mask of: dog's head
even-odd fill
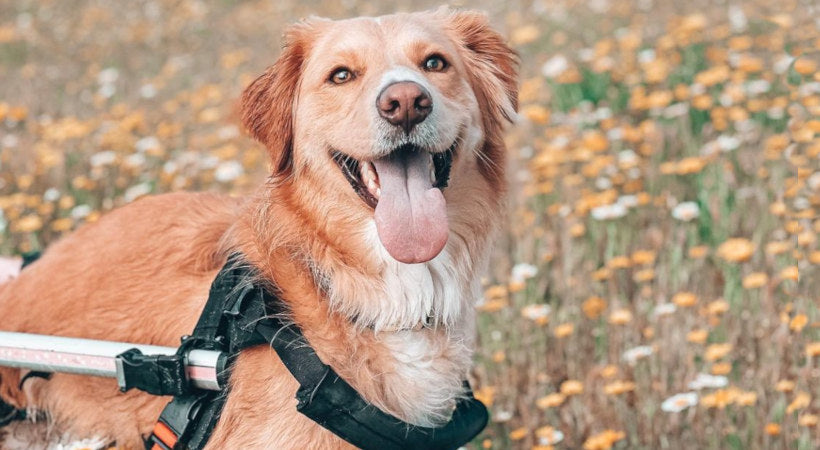
[[[503,160],[502,125],[511,119],[517,106],[517,62],[515,53],[505,44],[503,38],[490,28],[485,15],[469,12],[441,11],[335,21],[314,18],[291,27],[285,34],[285,47],[277,62],[247,88],[242,97],[242,119],[248,131],[268,148],[274,163],[274,176],[311,184],[312,194],[355,211],[359,217],[375,221],[380,242],[394,259],[407,263],[430,261],[443,249],[451,229],[447,220],[459,207],[460,197],[474,195],[498,196],[503,189]]]

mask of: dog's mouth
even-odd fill
[[[433,153],[411,144],[399,146],[387,156],[371,161],[361,161],[337,151],[332,151],[332,156],[353,189],[364,202],[374,210],[374,217],[381,242],[391,255],[400,262],[415,263],[428,261],[438,255],[445,245],[449,233],[445,201],[442,191],[448,184],[456,143],[445,151]]]

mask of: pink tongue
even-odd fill
[[[383,245],[394,259],[404,263],[419,263],[429,261],[438,255],[446,243],[449,231],[444,197],[440,189],[432,187],[429,164],[430,155],[422,151],[399,151],[390,156],[373,162],[379,179],[381,194],[375,210],[375,218],[378,234]]]

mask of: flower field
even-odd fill
[[[640,0],[537,0],[509,2],[458,2],[456,6],[487,10],[521,57],[520,118],[508,134],[510,193],[507,220],[498,240],[479,314],[479,341],[473,385],[492,413],[491,423],[471,448],[808,449],[820,446],[820,7],[814,0],[724,2]],[[242,88],[277,57],[283,25],[313,14],[338,18],[435,7],[434,1],[368,2],[43,1],[0,2],[0,254],[38,250],[78,226],[143,195],[179,190],[212,190],[241,195],[261,183],[267,170],[264,150],[241,133],[233,106]]]

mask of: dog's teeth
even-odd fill
[[[436,180],[436,177],[434,168],[431,168],[429,173],[430,175],[430,179],[431,183],[435,184]]]
[[[374,194],[374,195],[377,200],[381,198],[380,197],[381,192],[380,188],[376,188]]]

